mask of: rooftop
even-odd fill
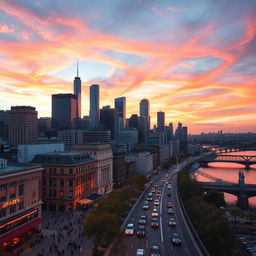
[[[69,165],[80,164],[88,162],[95,161],[88,153],[70,152],[54,152],[52,153],[45,153],[37,154],[34,158],[32,162],[35,163],[50,165]]]
[[[14,164],[13,165],[9,165],[5,167],[1,168],[0,169],[0,179],[2,175],[5,175],[11,173],[9,174],[17,172],[17,175],[19,175],[19,172],[16,171],[26,171],[34,168],[35,169],[42,166],[35,164],[18,165]]]

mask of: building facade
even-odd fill
[[[21,163],[28,163],[32,161],[35,156],[36,155],[41,153],[58,152],[64,151],[64,144],[62,143],[46,143],[48,144],[43,144],[25,145],[18,145],[18,162]]]
[[[77,110],[76,112],[77,100],[77,96],[73,94],[54,94],[56,95],[52,95],[52,128],[54,128],[58,130],[61,129],[70,129],[75,128],[75,121]]]
[[[16,107],[11,107],[11,111],[9,113],[9,144],[13,146],[17,146],[19,144],[35,144],[37,141],[38,135],[37,114],[35,107],[27,106],[14,106]]]
[[[99,86],[98,84],[94,84],[90,86],[90,111],[89,116],[90,114],[90,119],[91,123],[90,123],[92,131],[97,129],[99,125],[100,116],[99,103],[100,99],[99,98]]]
[[[109,144],[100,144],[96,143],[94,144],[90,143],[92,144],[80,145],[75,145],[72,150],[74,152],[86,152],[90,154],[96,161],[96,189],[98,194],[105,194],[111,192],[113,187],[113,157],[112,150]]]
[[[4,166],[0,167],[0,243],[4,248],[12,245],[14,241],[18,242],[26,239],[31,234],[38,232],[41,227],[42,218],[41,211],[41,194],[40,190],[41,186],[41,180],[43,168],[39,165],[7,165],[7,162]]]
[[[115,98],[115,108],[117,111],[118,118],[120,119],[120,129],[124,129],[126,126],[126,97],[118,97],[120,98]]]
[[[109,144],[111,140],[111,131],[109,130],[105,130],[103,131],[84,131],[83,136],[83,142],[87,144],[90,143],[98,143]]]
[[[45,170],[42,177],[42,191],[43,209],[53,211],[61,211],[72,210],[77,208],[81,199],[86,196],[95,192],[96,184],[96,162],[89,154],[85,153],[63,152],[58,152],[54,153],[45,153],[36,155],[32,162],[36,163],[40,163]]]
[[[84,131],[82,130],[76,130],[72,129],[70,130],[64,130],[58,131],[58,139],[59,141],[64,143],[65,149],[66,151],[70,151],[73,146],[74,145],[79,144],[83,144],[83,137]]]

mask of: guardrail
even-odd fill
[[[182,201],[180,197],[179,187],[177,181],[177,192],[178,200],[186,222],[187,223],[191,233],[195,240],[202,254],[202,255],[206,256],[210,256],[210,255],[200,238],[189,217],[184,206]]]

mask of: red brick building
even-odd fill
[[[45,153],[36,155],[32,162],[41,164],[44,168],[42,179],[42,192],[43,208],[44,210],[57,211],[73,210],[77,207],[81,199],[95,192],[96,188],[96,161],[87,153],[61,152],[56,152],[54,153]]]

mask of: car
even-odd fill
[[[170,219],[169,217],[168,224],[170,226],[176,226],[176,222],[174,218],[172,216]]]
[[[158,218],[154,218],[156,217],[152,218],[151,223],[151,227],[154,228],[158,228],[159,227],[159,223]]]
[[[137,228],[137,232],[136,233],[138,237],[145,237],[146,233],[146,231],[145,226],[139,225]]]
[[[173,206],[173,205],[170,201],[167,205],[168,208],[172,208]]]
[[[160,250],[158,246],[152,246],[150,252],[150,256],[160,256]]]
[[[170,191],[169,193],[168,191],[167,196],[170,197],[171,195]]]
[[[158,217],[159,215],[158,210],[154,208],[152,212],[152,217]]]
[[[182,244],[181,243],[181,239],[178,233],[173,233],[171,236],[171,240],[173,244],[178,245]]]
[[[127,224],[125,231],[125,235],[133,235],[135,230],[134,224],[132,223],[128,223],[130,224]]]
[[[171,189],[172,187],[170,183],[167,187],[169,188],[167,189]]]
[[[137,249],[136,256],[145,256],[145,250],[143,249]]]
[[[168,214],[174,214],[174,212],[173,208],[168,208],[167,213]]]
[[[159,189],[156,193],[157,195],[161,195],[162,193],[161,189],[160,191]]]
[[[160,203],[159,199],[155,199],[154,204],[155,206],[159,206],[160,204]]]
[[[139,220],[138,221],[139,224],[144,225],[145,225],[147,220],[146,216],[140,216]]]
[[[149,204],[143,204],[143,210],[148,210],[149,208]]]

